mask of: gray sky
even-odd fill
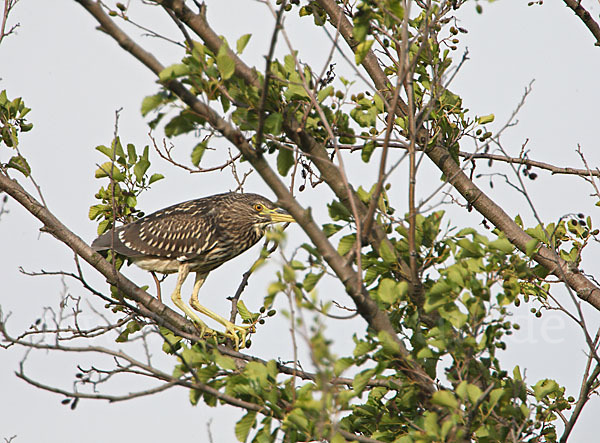
[[[0,45],[0,89],[7,89],[10,97],[22,96],[30,108],[34,130],[22,137],[21,148],[29,160],[50,209],[72,230],[90,242],[95,236],[95,224],[88,220],[87,211],[100,184],[92,175],[102,156],[92,148],[111,142],[116,108],[123,108],[119,127],[122,140],[140,148],[149,143],[148,128],[139,112],[142,98],[158,91],[152,75],[108,38],[95,30],[96,22],[74,1],[39,2],[21,0],[11,20],[20,22],[18,33]],[[541,7],[526,7],[526,1],[484,3],[484,15],[476,15],[473,8],[463,8],[461,25],[469,29],[455,58],[468,46],[470,59],[450,88],[462,96],[465,104],[477,115],[496,114],[495,130],[502,125],[519,102],[525,88],[534,78],[533,90],[519,116],[519,125],[506,132],[502,142],[513,156],[527,139],[531,158],[565,166],[582,167],[575,150],[579,143],[593,168],[599,164],[598,120],[600,52],[582,23],[559,2],[547,2]],[[211,428],[216,442],[233,441],[233,425],[241,413],[230,407],[190,406],[183,388],[125,403],[82,401],[74,412],[59,403],[62,397],[32,388],[12,375],[23,353],[19,348],[0,352],[0,391],[5,400],[0,415],[0,439],[17,434],[15,441],[73,442],[206,440],[206,422],[212,420]],[[13,312],[9,324],[14,332],[25,330],[39,315],[43,306],[56,305],[62,286],[58,278],[27,277],[18,272],[19,265],[30,271],[72,269],[72,255],[68,249],[49,236],[38,234],[39,223],[12,201],[0,223],[0,267],[4,290],[0,300],[4,313]],[[564,315],[547,313],[538,321],[528,314],[528,305],[514,314],[523,327],[504,359],[505,370],[519,364],[532,384],[542,377],[555,378],[576,394],[585,358],[582,334]],[[262,54],[267,52],[273,22],[266,8],[254,2],[238,1],[208,1],[209,14],[218,33],[226,33],[231,44],[244,33],[254,33],[245,55],[249,61],[263,69]],[[230,173],[190,175],[169,166],[154,155],[152,169],[168,176],[140,199],[140,205],[147,213],[176,202],[235,188]],[[564,214],[581,212],[596,217],[590,186],[573,177],[553,177],[542,171],[538,180],[527,184],[537,209],[544,221],[553,221]],[[255,249],[212,273],[200,295],[216,312],[229,312],[225,296],[234,292],[240,279],[259,251]],[[37,353],[30,359],[29,372],[43,381],[70,389],[76,364],[93,360]],[[263,356],[289,358],[290,337],[284,316],[277,316],[257,332],[252,351]],[[288,32],[302,59],[322,63],[330,49],[322,36],[303,32],[311,29],[310,19],[288,21]],[[520,214],[529,226],[535,224],[524,199],[496,178],[491,190],[484,179],[478,183],[512,215]],[[600,410],[596,399],[577,425],[572,441],[590,441],[595,434],[595,418]],[[246,302],[257,308],[272,277],[268,267],[252,277]],[[347,158],[350,178],[369,185],[376,179],[359,159]],[[477,225],[482,217],[447,206],[453,226]],[[437,186],[440,173],[424,166],[419,190],[421,198]],[[181,53],[170,45],[142,39],[156,48],[165,66],[176,61]],[[315,206],[318,218],[328,197],[309,190],[298,196],[302,204]],[[342,354],[353,347],[334,329],[341,324],[332,322],[329,330]],[[403,202],[406,176],[401,170],[393,183],[394,197]],[[193,139],[175,139],[180,160],[188,160]],[[584,262],[584,270],[593,274],[599,251],[592,244]],[[254,173],[245,189],[273,196]],[[299,227],[290,227],[288,251],[305,240]],[[148,275],[131,267],[124,273],[141,284],[151,284]],[[598,325],[598,313],[587,309],[589,325]],[[75,282],[67,282],[73,295],[85,295]],[[168,34],[179,39],[172,25],[164,21]],[[102,279],[88,275],[97,287],[104,288]],[[599,5],[592,3],[591,13],[598,18]],[[125,384],[114,388],[125,392],[135,387]],[[338,61],[339,72],[349,72],[343,62]],[[140,5],[134,4],[130,14],[135,17]],[[0,161],[7,161],[7,152],[0,152]],[[279,54],[288,52],[281,40]],[[160,23],[159,15],[150,23]]]

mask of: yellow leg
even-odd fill
[[[187,315],[199,328],[201,336],[207,335],[214,335],[214,331],[207,326],[181,299],[181,288],[186,279],[189,274],[189,266],[184,263],[180,265],[178,275],[176,286],[171,296],[173,303]]]
[[[247,332],[255,327],[253,325],[243,326],[238,326],[200,304],[198,297],[198,293],[207,276],[207,273],[197,273],[193,291],[190,301],[190,305],[197,311],[222,324],[226,328],[224,335],[234,341],[236,351],[240,348],[240,340],[243,348],[245,344]],[[236,333],[239,332],[240,336]]]

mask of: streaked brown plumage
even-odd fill
[[[246,327],[236,326],[198,303],[197,293],[209,272],[248,249],[261,239],[268,225],[279,222],[293,222],[293,218],[264,197],[256,194],[225,193],[189,201],[165,208],[129,224],[103,234],[91,244],[96,251],[112,250],[127,257],[138,266],[146,270],[163,273],[179,273],[176,288],[172,295],[173,302],[199,325],[203,333],[210,331],[190,308],[181,301],[180,288],[190,271],[196,273],[196,281],[190,303],[192,307],[226,326],[226,335],[239,343],[236,331],[242,332],[242,345],[245,338]]]

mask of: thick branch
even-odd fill
[[[564,0],[565,4],[578,16],[594,36],[596,40],[595,46],[600,46],[600,27],[597,22],[593,19],[591,15],[581,4],[581,0]]]

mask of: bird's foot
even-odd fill
[[[217,331],[216,331],[209,327],[203,322],[199,319],[197,318],[192,320],[201,338],[209,338],[214,337],[217,335]]]
[[[251,325],[244,325],[240,326],[230,322],[227,322],[227,324],[224,324],[226,330],[222,333],[226,338],[230,339],[234,342],[234,346],[236,351],[242,349],[246,347],[246,338],[248,333],[254,333],[256,330],[253,324]]]

